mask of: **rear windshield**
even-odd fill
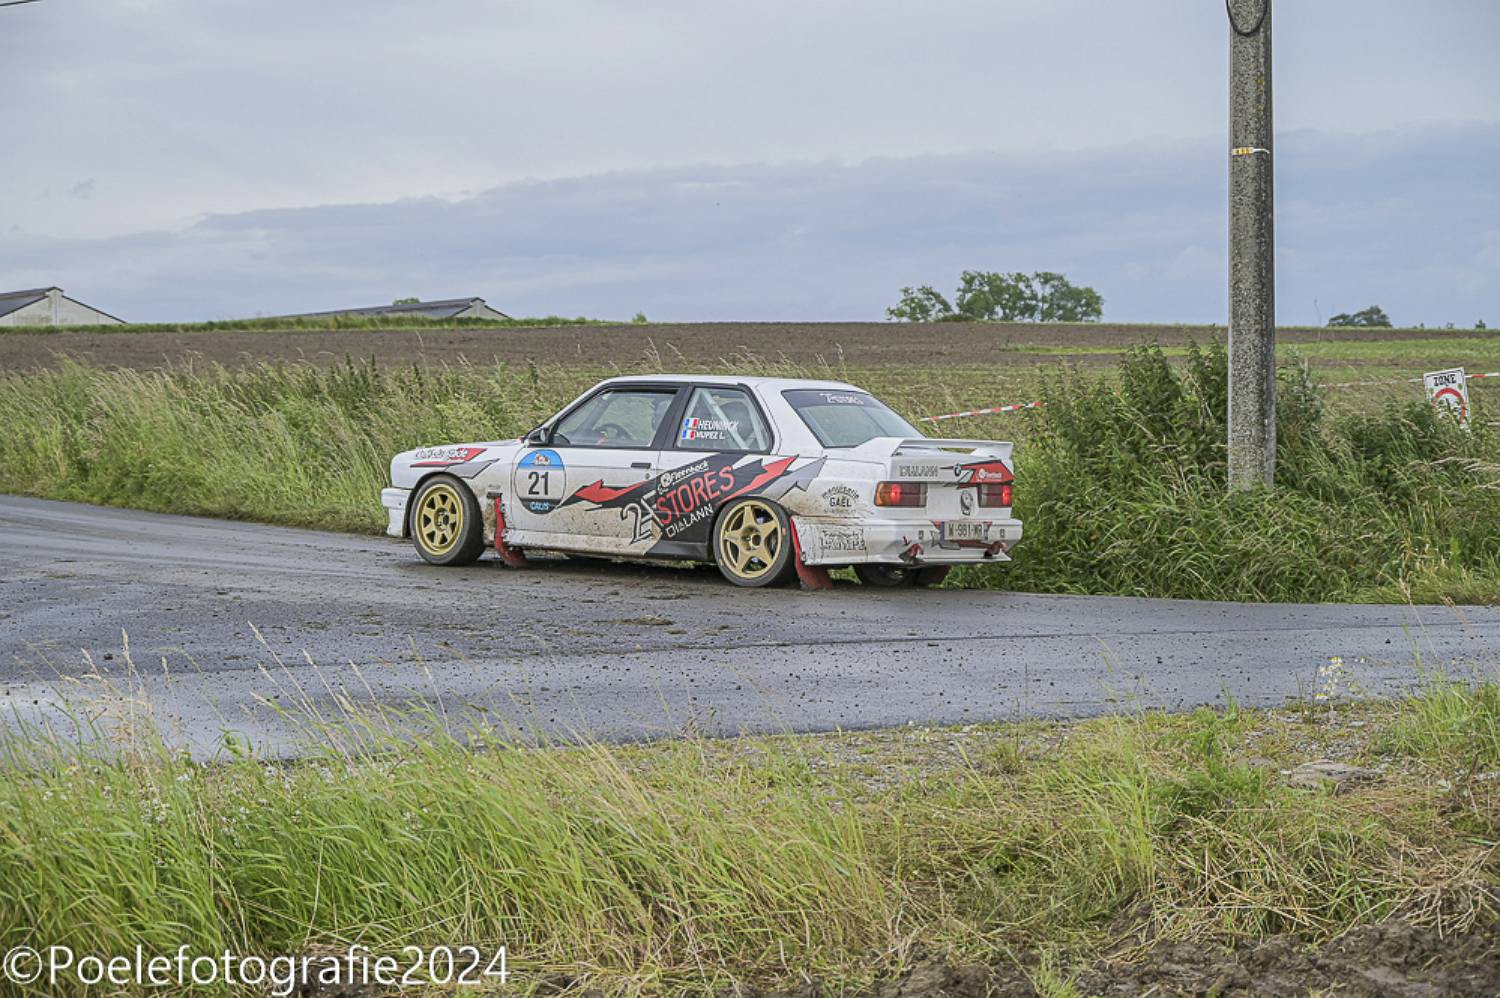
[[[798,389],[784,391],[783,395],[823,446],[831,448],[856,447],[878,437],[916,438],[924,435],[869,393],[846,390]]]

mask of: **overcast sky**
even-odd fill
[[[1061,270],[1104,293],[1108,319],[1223,321],[1227,29],[1219,0],[924,1],[531,0],[357,0],[48,0],[0,10],[0,289],[50,283],[131,320],[206,319],[385,302],[396,296],[481,295],[511,314],[649,315],[653,319],[880,318],[902,283],[953,286],[960,268]],[[1500,5],[1490,0],[1321,0],[1282,4],[1275,10],[1280,319],[1298,323],[1379,301],[1399,322],[1500,321]]]

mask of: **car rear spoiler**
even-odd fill
[[[1011,442],[992,440],[931,438],[898,438],[892,451],[892,456],[915,451],[949,450],[970,452],[981,451],[1000,457],[1009,462],[1013,446]]]
[[[989,450],[993,447],[1004,447],[1005,451],[1012,448],[1009,440],[950,440],[944,437],[906,437],[896,441],[894,453],[899,453],[907,447],[922,450]]]

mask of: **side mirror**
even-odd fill
[[[523,439],[527,445],[536,446],[544,445],[548,442],[549,433],[545,425],[534,429],[527,434]]]

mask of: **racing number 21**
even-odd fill
[[[546,497],[550,495],[550,471],[531,470],[526,473],[527,477],[527,496],[532,497]]]

